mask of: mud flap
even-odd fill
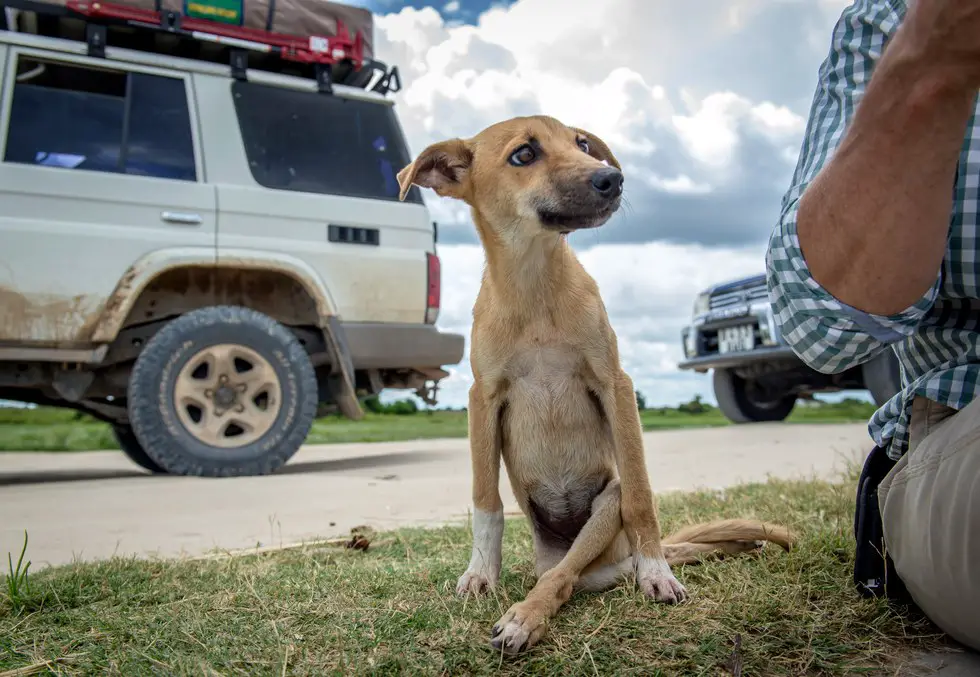
[[[364,412],[356,395],[355,382],[355,372],[343,327],[336,316],[328,316],[322,327],[328,350],[331,356],[332,372],[329,378],[329,387],[339,409],[344,416],[352,420],[359,420],[363,418]]]

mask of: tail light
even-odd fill
[[[425,316],[425,323],[434,325],[437,320],[439,313],[441,298],[441,272],[440,259],[436,254],[430,253],[426,253],[427,265],[427,304]]]

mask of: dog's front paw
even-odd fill
[[[517,654],[536,644],[544,635],[547,629],[546,616],[534,603],[526,600],[512,606],[497,623],[493,626],[490,643],[493,648],[511,655]]]
[[[672,604],[680,603],[687,598],[686,588],[677,580],[665,559],[641,558],[637,568],[637,581],[643,593],[657,601]]]
[[[458,595],[463,596],[473,595],[478,596],[492,591],[496,585],[498,577],[490,572],[484,571],[468,569],[457,581],[456,591]]]

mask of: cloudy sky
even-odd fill
[[[596,133],[609,143],[625,168],[628,208],[599,230],[572,234],[570,241],[599,285],[616,331],[627,370],[650,404],[675,404],[699,393],[712,402],[710,376],[680,372],[675,366],[681,358],[680,331],[690,315],[693,298],[700,289],[732,277],[763,272],[765,241],[777,218],[780,198],[791,177],[818,68],[828,49],[831,31],[848,0],[611,0],[571,2],[567,0],[451,0],[435,5],[415,0],[361,0],[376,13],[376,56],[400,68],[404,89],[395,98],[413,155],[435,140],[475,134],[485,126],[515,115],[544,113]],[[467,208],[425,191],[425,198],[440,226],[440,253],[443,264],[443,307],[439,326],[468,335],[483,259]],[[465,360],[444,383],[441,405],[463,405],[472,375]]]

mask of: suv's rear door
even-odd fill
[[[343,318],[346,322],[391,322],[420,323],[425,320],[427,295],[427,253],[433,250],[433,226],[418,189],[413,188],[404,204],[398,200],[397,172],[410,161],[402,133],[389,101],[351,98],[253,82],[236,81],[230,84],[234,110],[230,111],[241,132],[240,146],[251,175],[242,186],[218,181],[219,219],[218,237],[219,259],[232,249],[274,250],[303,260],[322,276]]]
[[[0,342],[64,346],[87,343],[108,299],[134,262],[157,249],[177,247],[198,247],[205,258],[215,254],[215,192],[204,181],[193,112],[193,91],[186,76],[161,70],[45,50],[10,47],[5,70],[0,115]]]

